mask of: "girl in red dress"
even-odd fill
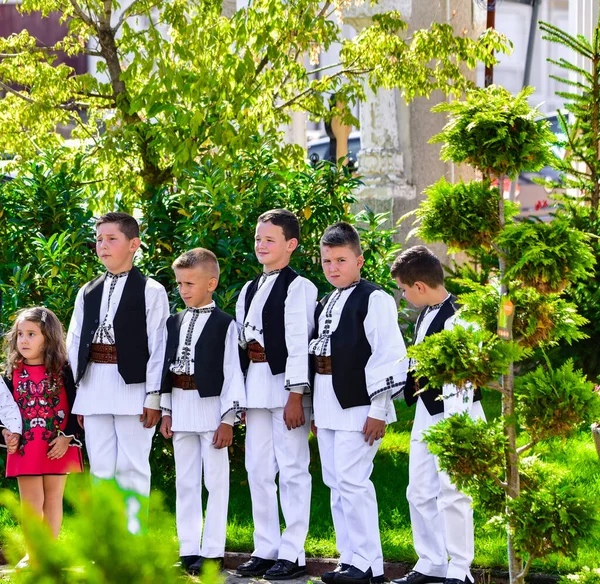
[[[58,537],[62,521],[63,509],[63,495],[68,472],[82,472],[81,443],[78,438],[79,429],[75,416],[69,416],[75,394],[75,390],[72,372],[68,366],[63,327],[52,311],[43,307],[35,307],[22,310],[18,313],[6,339],[7,375],[4,379],[22,413],[22,435],[13,434],[13,442],[7,458],[6,476],[17,478],[22,503],[27,502],[48,524],[54,537]],[[27,555],[18,565],[23,568],[28,562]]]

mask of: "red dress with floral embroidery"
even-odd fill
[[[21,411],[23,425],[20,446],[16,453],[7,455],[6,477],[66,474],[70,472],[81,472],[83,469],[81,449],[71,445],[61,459],[49,459],[47,455],[50,448],[48,444],[66,428],[69,411],[67,395],[63,384],[51,380],[48,376],[44,365],[24,365],[13,371],[12,379],[13,385],[13,396]]]

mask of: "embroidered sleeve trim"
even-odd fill
[[[399,387],[404,388],[405,382],[401,381],[395,383],[393,376],[391,376],[385,379],[385,386],[375,390],[369,392],[369,397],[371,400],[375,397],[387,391],[391,391],[392,397],[399,394],[402,390],[395,392],[392,390]]]
[[[58,435],[60,436],[64,436],[72,439],[71,443],[69,444],[70,448],[71,446],[73,447],[82,448],[83,446],[82,442],[73,435],[67,435],[61,430],[59,430]]]

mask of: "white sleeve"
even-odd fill
[[[155,394],[157,398],[152,398],[143,406],[155,409],[160,409],[160,391],[162,372],[166,348],[166,322],[169,316],[169,305],[166,291],[163,286],[150,278],[147,282],[145,291],[146,313],[149,358],[146,368],[146,394]]]
[[[19,408],[12,395],[1,376],[0,377],[0,420],[3,426],[11,432],[21,434],[22,430],[22,418]]]
[[[380,419],[385,419],[385,412],[388,408],[391,397],[400,393],[406,381],[406,367],[405,363],[406,349],[398,323],[398,316],[397,309],[394,299],[383,291],[375,291],[370,295],[368,312],[364,322],[364,328],[372,353],[366,365],[365,370],[367,389],[371,402],[371,410],[368,416]],[[384,396],[376,400],[379,395]]]
[[[246,293],[251,281],[248,281],[243,287],[240,293],[236,302],[236,321],[239,330],[244,325],[245,299]]]
[[[460,391],[454,384],[444,384],[442,388],[442,393],[444,409],[444,419],[453,415],[471,411],[473,403],[474,391],[470,383]],[[460,326],[466,329],[471,329],[476,330],[478,327],[472,323],[463,320],[455,314],[447,320],[444,325],[444,330],[451,330],[456,326]]]
[[[246,407],[245,383],[240,364],[237,327],[236,322],[231,322],[226,334],[223,367],[224,379],[223,386],[220,397],[222,422],[233,424],[236,412]]]
[[[285,338],[288,354],[285,372],[285,388],[299,393],[309,393],[310,387],[308,346],[314,330],[314,316],[318,292],[316,286],[306,279],[298,276],[289,286],[284,308],[285,330]]]
[[[86,283],[79,291],[76,297],[75,303],[67,335],[66,343],[69,363],[76,378],[78,369],[78,355],[83,321],[84,307],[84,303],[83,299],[84,295],[84,291],[87,285]]]

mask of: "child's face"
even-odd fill
[[[209,304],[212,300],[212,294],[216,288],[218,283],[218,279],[211,272],[200,265],[190,268],[175,268],[174,270],[179,293],[184,302],[187,307],[201,307]]]
[[[404,283],[396,276],[395,280],[398,287],[402,292],[403,297],[412,305],[418,308],[423,308],[427,303],[426,290],[422,282],[416,282],[411,286]]]
[[[286,241],[282,227],[275,225],[270,222],[259,222],[256,227],[255,236],[255,253],[259,263],[263,265],[265,271],[270,271],[286,267],[289,263],[290,257],[292,253],[296,248],[298,244],[298,240],[294,238]]]
[[[104,223],[97,227],[96,232],[96,252],[101,261],[110,273],[118,273],[130,270],[132,266],[133,257],[141,243],[139,238],[128,239],[124,233],[122,232],[118,223]]]
[[[39,323],[24,320],[18,323],[17,328],[17,348],[20,355],[26,360],[28,364],[42,364],[44,361],[44,350],[45,340]]]
[[[333,286],[337,288],[345,288],[360,279],[360,271],[364,263],[364,259],[363,255],[356,255],[355,251],[349,246],[337,246],[333,247],[321,245],[321,261],[324,273],[328,282]]]

